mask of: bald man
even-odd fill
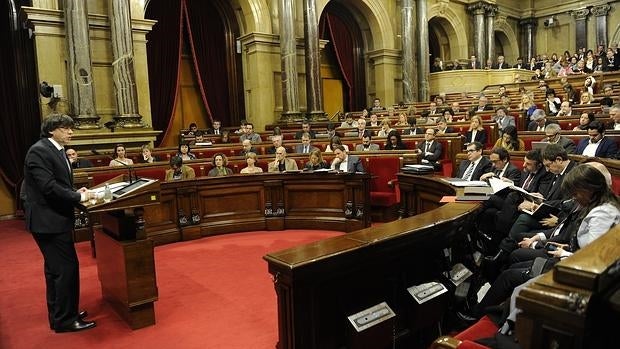
[[[281,172],[298,170],[297,163],[292,159],[287,158],[286,155],[287,155],[285,147],[279,146],[281,147],[276,148],[276,159],[268,164],[268,172]]]

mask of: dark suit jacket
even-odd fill
[[[497,63],[492,66],[492,69],[508,69],[512,67],[507,63],[505,62],[501,64],[501,66]]]
[[[617,143],[612,139],[608,137],[603,137],[599,142],[602,143],[598,147],[595,153],[595,157],[611,158],[615,158],[618,151]],[[582,154],[589,142],[589,138],[587,137],[579,142],[575,151],[575,154]]]
[[[78,158],[75,162],[71,163],[73,169],[74,168],[86,168],[93,167],[93,165],[91,161],[87,159]]]
[[[295,152],[298,153],[303,153],[303,151],[304,145],[302,144],[297,144],[299,145],[295,145]],[[309,148],[308,154],[313,151],[318,149],[317,147],[310,145]]]
[[[490,161],[487,157],[483,156],[478,163],[474,170],[472,175],[471,180],[479,180],[481,176],[485,173],[492,172],[492,165]],[[471,162],[468,160],[463,160],[460,164],[458,173],[457,177],[462,178],[465,173],[466,169],[470,166]]]
[[[215,130],[212,128],[208,128],[210,129],[207,129],[206,133],[209,134],[215,134]],[[223,130],[220,127],[219,132],[220,136],[221,135]]]
[[[538,125],[536,121],[531,121],[528,125],[528,131],[536,131]],[[546,119],[545,123],[545,127],[550,124],[554,124],[553,123],[557,124],[558,123],[554,121],[549,119]]]
[[[562,191],[561,188],[562,183],[567,174],[576,166],[575,162],[571,160],[568,165],[563,174],[563,175],[556,177],[553,173],[549,172],[547,176],[541,180],[539,191],[545,198],[545,202],[551,205],[556,206],[560,204],[564,200],[568,198],[565,192]]]
[[[301,139],[302,135],[306,132],[302,130],[303,131],[297,131],[295,134],[294,138],[297,139]],[[316,137],[316,133],[314,130],[310,130],[306,133],[309,133],[311,139],[315,139]]]
[[[424,134],[424,130],[421,128],[406,128],[408,129],[404,129],[402,133],[404,135],[417,135]],[[414,132],[415,129],[415,134]]]
[[[419,149],[422,151],[422,158],[431,162],[435,162],[439,160],[441,158],[442,154],[442,147],[441,143],[435,140],[434,140],[431,145],[428,151],[434,154],[430,155],[425,155],[426,143],[426,141],[420,142],[417,147]]]
[[[507,178],[511,180],[515,183],[519,183],[521,180],[521,171],[515,166],[511,163],[509,163],[507,168],[503,175],[503,177]],[[497,175],[501,174],[502,169],[493,169],[493,172]]]
[[[486,145],[487,139],[486,129],[481,131],[477,131],[474,141],[477,141],[484,145]],[[467,143],[471,143],[472,133],[471,131],[467,131],[465,135],[465,139],[464,142]]]
[[[25,206],[26,227],[29,231],[37,233],[62,233],[71,231],[74,226],[74,206],[80,203],[81,195],[73,189],[73,177],[64,150],[59,151],[47,137],[35,143],[28,151],[25,159],[24,172],[24,181],[26,197]]]
[[[460,65],[467,69],[474,69],[474,68],[472,68],[472,62],[470,61],[465,65]],[[482,68],[481,63],[476,61],[475,63],[475,69],[481,69]]]
[[[361,162],[361,159],[357,156],[352,155],[348,155],[347,162],[347,172],[350,173],[361,172],[365,172],[365,171]],[[339,163],[338,166],[340,165]]]
[[[544,166],[536,172],[534,176],[530,181],[527,188],[523,187],[530,173],[526,171],[522,171],[520,181],[518,182],[518,186],[532,193],[539,192],[540,182],[541,184],[541,179],[546,178],[550,175],[546,170]]]

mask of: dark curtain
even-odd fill
[[[231,112],[229,105],[229,78],[228,73],[231,68],[227,61],[226,29],[223,24],[222,15],[212,3],[198,0],[184,0],[187,28],[194,66],[202,96],[209,120],[213,121],[214,117],[221,120],[224,125],[229,125]]]
[[[0,148],[4,150],[0,160],[0,174],[7,185],[13,192],[15,198],[19,197],[18,193],[23,176],[24,157],[28,149],[39,137],[41,120],[40,115],[38,89],[38,83],[35,68],[34,44],[27,29],[22,28],[21,22],[17,19],[21,6],[31,6],[30,1],[0,0],[0,100],[4,102],[0,104]]]
[[[146,11],[145,18],[159,21],[147,36],[147,51],[151,108],[153,129],[165,131],[157,139],[156,144],[159,145],[169,129],[175,109],[176,99],[179,84],[181,56],[182,16],[182,1],[156,0],[151,0]]]

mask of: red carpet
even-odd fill
[[[90,245],[84,242],[77,245],[80,261],[81,289],[81,309],[88,309],[91,319],[97,321],[97,328],[79,333],[56,334],[49,330],[46,315],[42,257],[30,235],[24,231],[22,221],[0,222],[0,290],[0,349],[46,348],[81,349],[144,347],[151,348],[177,348],[273,349],[277,341],[277,314],[275,293],[266,262],[261,259],[266,253],[340,234],[336,232],[291,230],[274,232],[255,232],[225,235],[156,247],[155,254],[159,299],[155,304],[157,325],[134,331],[130,330],[101,298],[100,286],[97,277],[96,261],[90,255]]]

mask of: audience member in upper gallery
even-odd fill
[[[221,135],[222,132],[221,127],[221,121],[216,119],[217,120],[213,120],[212,124],[212,128],[207,129],[207,134]]]
[[[516,126],[515,119],[512,115],[508,115],[505,107],[498,107],[495,114],[493,117],[493,121],[495,121],[498,127],[498,131],[500,135],[503,133],[505,128],[509,126]]]
[[[365,172],[360,158],[356,156],[352,155],[348,155],[348,152],[340,145],[336,145],[334,148],[334,154],[335,156],[330,167],[331,169],[336,170],[341,172],[356,173],[361,172],[361,173]]]
[[[552,123],[558,123],[554,121],[549,119],[548,120],[544,110],[538,109],[532,114],[531,119],[532,120],[528,125],[527,130],[530,131],[537,131],[542,132],[544,131],[546,126]]]
[[[496,63],[491,67],[494,69],[508,69],[512,67],[506,62],[505,61],[505,57],[501,55],[500,54],[497,58],[497,63]]]
[[[295,147],[295,152],[297,153],[301,153],[308,154],[313,151],[319,149],[317,148],[311,144],[311,139],[309,134],[308,133],[304,133],[301,138],[302,144],[297,144]]]
[[[525,66],[525,68],[526,70],[535,71],[538,69],[538,65],[535,57],[531,57],[530,61]]]
[[[474,55],[472,55],[468,64],[466,67],[466,69],[481,69],[482,67],[481,63],[478,61],[476,56]]]
[[[213,157],[212,162],[213,168],[208,172],[207,177],[218,177],[232,175],[233,171],[230,168],[226,167],[228,163],[227,157],[222,153],[216,153]]]
[[[245,154],[246,164],[248,165],[239,172],[242,174],[247,174],[262,173],[264,169],[260,168],[262,167],[256,166],[257,161],[258,161],[256,153],[252,152],[249,152]]]
[[[492,168],[492,164],[487,157],[482,156],[483,146],[480,142],[474,142],[467,145],[466,151],[467,155],[467,159],[462,161],[459,165],[459,169],[456,177],[471,181],[480,180],[480,178],[484,173],[491,172]]]
[[[381,105],[381,102],[379,98],[375,98],[374,97],[372,106],[366,109],[370,112],[371,111],[382,111],[387,109]]]
[[[596,64],[594,68],[594,73],[602,73],[603,71],[604,66],[603,65],[603,59],[602,57],[598,57],[596,63]]]
[[[141,161],[139,162],[146,163],[152,163],[160,160],[152,154],[153,150],[153,147],[149,144],[143,144],[141,148],[142,154]]]
[[[450,70],[462,70],[463,68],[463,66],[461,64],[458,59],[454,59],[456,60],[453,60],[452,66]]]
[[[587,91],[585,91],[581,93],[580,98],[580,105],[585,105],[590,104],[594,102],[594,98],[592,94]]]
[[[435,167],[439,167],[438,161],[441,159],[443,150],[440,142],[436,141],[437,130],[432,128],[427,128],[425,131],[425,141],[418,144],[416,151],[419,154],[421,154],[421,162],[424,164],[430,164]]]
[[[170,169],[166,170],[165,177],[165,181],[191,179],[195,178],[195,173],[194,169],[188,166],[183,164],[183,159],[178,156],[173,156],[170,160]]]
[[[417,122],[415,117],[411,117],[407,118],[409,128],[403,129],[403,135],[415,135],[422,134],[423,130],[422,129],[417,127]]]
[[[65,153],[70,162],[72,168],[76,169],[79,168],[84,168],[93,167],[93,165],[91,161],[87,159],[81,158],[79,157],[78,153],[74,148],[70,147],[66,147]]]
[[[613,95],[613,87],[610,85],[605,85],[603,90],[604,96],[605,97],[601,98],[599,102],[601,106],[605,106],[610,107],[614,104]]]
[[[390,123],[390,118],[386,117],[382,119],[381,125],[381,129],[378,131],[377,136],[381,138],[387,137],[387,136],[390,132],[394,130],[391,126]],[[401,113],[401,115],[406,115],[403,113]]]
[[[565,60],[562,60],[558,63],[560,67],[558,71],[557,72],[557,77],[563,77],[574,74],[573,73],[572,67],[570,63],[571,62],[569,62]]]
[[[572,69],[572,75],[585,74],[591,73],[592,71],[585,68],[585,61],[581,60],[579,60],[576,65]]]
[[[257,151],[254,147],[249,139],[245,139],[247,140],[242,141],[242,148],[239,153],[238,155],[241,156],[245,156],[249,153],[251,152],[253,153],[257,153]]]
[[[604,124],[599,121],[593,121],[588,126],[587,133],[588,131],[588,136],[582,139],[578,144],[575,153],[581,155],[590,157],[613,158],[617,157],[618,149],[615,140],[605,136],[605,129]]]
[[[266,153],[269,154],[275,154],[277,149],[278,148],[282,146],[282,135],[274,135],[271,137],[272,143],[273,145],[266,150]]]
[[[518,138],[517,128],[514,126],[509,126],[504,129],[504,131],[502,135],[496,142],[494,146],[496,148],[500,147],[505,149],[509,151],[525,151],[525,146],[524,141]]]
[[[362,144],[357,144],[355,150],[356,151],[376,151],[380,150],[380,146],[376,143],[372,143],[372,137],[369,132],[367,132],[362,139]]]
[[[308,161],[305,163],[304,170],[310,171],[314,171],[324,169],[329,169],[330,165],[324,160],[323,161],[322,155],[320,150],[316,149],[316,150],[312,151],[309,155]]]
[[[392,130],[387,136],[385,150],[403,150],[407,149],[405,144],[402,141],[401,136],[399,132],[395,130]]]
[[[514,64],[512,68],[519,69],[527,69],[527,65],[523,63],[523,57],[519,56],[517,59],[516,64]]]
[[[177,156],[181,157],[184,161],[197,159],[196,158],[196,156],[192,153],[191,152],[191,148],[188,142],[181,142],[178,147],[178,151],[176,155]]]
[[[315,139],[316,137],[316,132],[313,130],[311,128],[310,122],[306,120],[305,119],[302,123],[302,128],[301,130],[296,132],[294,138],[298,140],[302,139],[302,135],[307,132],[311,139]]]
[[[339,136],[335,136],[331,138],[329,143],[326,147],[325,151],[324,152],[328,153],[332,153],[335,145],[341,145],[343,146],[345,150],[349,151],[348,145],[342,144],[341,138]],[[370,132],[366,132],[366,134],[370,134]]]
[[[474,142],[478,142],[485,145],[487,141],[487,136],[486,131],[482,125],[482,121],[481,116],[475,115],[470,118],[470,126],[468,130],[464,136],[464,148],[468,144]]]
[[[346,113],[345,116],[345,120],[341,123],[340,127],[343,128],[357,128],[358,126],[358,124],[356,120],[354,120],[353,115],[352,113]]]
[[[493,148],[489,156],[489,161],[493,164],[492,171],[481,175],[480,180],[487,180],[492,177],[496,177],[504,180],[508,180],[513,183],[519,183],[521,179],[521,171],[515,166],[510,162],[510,155],[506,149],[502,148]]]
[[[545,127],[545,131],[546,137],[541,140],[543,142],[547,142],[551,144],[557,144],[561,146],[565,149],[568,154],[574,154],[576,147],[573,141],[565,136],[561,135],[561,128],[559,124],[551,123]]]
[[[620,130],[620,104],[614,104],[609,110],[609,117],[611,120],[606,126],[607,129],[612,130]]]
[[[253,124],[248,122],[245,126],[245,133],[240,135],[239,139],[241,140],[239,141],[249,140],[254,144],[261,143],[262,141],[260,135],[254,132]]]
[[[613,49],[610,46],[607,51],[605,57],[603,57],[603,71],[606,72],[614,71],[618,70],[618,63],[617,58]]]
[[[579,125],[575,126],[572,131],[587,131],[588,127],[588,126],[591,122],[595,120],[595,116],[594,113],[583,112],[580,117],[579,121]]]
[[[443,63],[441,59],[442,58],[436,57],[434,60],[433,64],[431,65],[430,70],[431,73],[444,71],[443,70]]]
[[[538,80],[540,81],[545,79],[545,76],[541,69],[537,68],[536,68],[534,72],[534,75],[532,75],[531,80]]]
[[[486,63],[484,67],[485,70],[488,70],[493,69],[493,60],[490,58],[489,57],[486,61]]]
[[[281,146],[276,149],[276,159],[268,164],[268,172],[274,172],[295,171],[299,169],[295,160],[286,157],[287,153],[284,147]]]
[[[545,109],[545,113],[550,116],[554,116],[559,112],[561,104],[561,102],[560,98],[556,97],[555,89],[549,88],[546,92]]]
[[[114,158],[110,161],[109,166],[119,166],[132,165],[134,164],[132,159],[126,157],[126,150],[123,144],[117,144],[114,148]]]

